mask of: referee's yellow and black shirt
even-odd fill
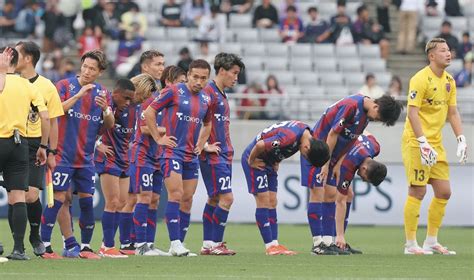
[[[21,136],[26,137],[27,135],[27,121],[29,112],[31,106],[35,106],[39,112],[47,111],[43,97],[39,92],[28,80],[14,74],[7,74],[6,77],[5,86],[0,96],[0,138],[7,138],[12,137],[15,129],[18,129]]]
[[[64,115],[62,104],[58,93],[56,88],[52,82],[46,78],[38,74],[29,80],[42,96],[48,111],[49,118],[55,118]],[[31,107],[28,115],[27,134],[28,137],[41,137],[41,121],[38,112]]]

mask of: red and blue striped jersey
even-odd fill
[[[372,158],[376,157],[380,151],[380,145],[377,141],[374,136],[360,135],[347,153],[343,160],[340,171],[341,177],[338,184],[344,188],[345,186],[346,190],[350,185],[354,177],[356,172],[365,159],[369,157]]]
[[[320,140],[327,141],[327,137],[331,129],[335,132],[339,134],[336,145],[331,156],[331,161],[336,162],[350,147],[367,126],[369,121],[367,116],[367,112],[364,109],[364,95],[356,94],[344,98],[331,105],[316,124],[313,129],[313,137]]]
[[[207,160],[209,164],[217,164],[221,163],[226,164],[231,164],[233,159],[234,151],[230,137],[230,111],[226,92],[221,92],[213,80],[202,90],[210,97],[213,114],[212,119],[212,130],[208,142],[211,143],[220,142],[219,146],[221,150],[220,154],[212,153],[203,152],[200,159]]]
[[[163,112],[162,126],[166,128],[166,135],[176,137],[177,147],[173,148],[163,147],[160,158],[174,158],[183,160],[185,162],[190,162],[198,159],[194,151],[197,142],[202,123],[209,123],[211,120],[212,110],[209,96],[202,91],[196,94],[191,93],[184,82],[170,86],[164,89],[159,97],[154,100],[150,106],[158,112]]]
[[[265,145],[265,152],[257,157],[261,159],[267,164],[272,165],[278,163],[285,159],[290,157],[299,151],[302,136],[305,130],[310,130],[309,126],[299,121],[291,121],[286,121],[274,124],[264,129],[252,142],[245,150],[249,154],[258,141],[263,140]]]
[[[143,167],[148,167],[156,169],[154,170],[159,170],[160,166],[157,155],[159,150],[159,146],[153,138],[149,135],[143,134],[140,128],[141,127],[146,125],[144,116],[144,112],[149,105],[159,96],[159,92],[154,92],[150,97],[141,104],[136,105],[137,119],[135,133],[134,138],[132,142],[130,153],[131,162],[134,162],[136,166]]]
[[[137,116],[137,107],[132,104],[121,111],[113,104],[113,110],[115,118],[115,122],[114,127],[107,130],[104,133],[101,137],[101,141],[104,145],[111,146],[114,152],[114,156],[107,156],[104,154],[96,151],[95,156],[95,162],[102,162],[106,161],[106,168],[108,164],[116,166],[123,170],[127,170],[130,162],[129,155],[129,148],[132,137],[134,135]]]
[[[58,118],[58,153],[56,156],[57,165],[78,168],[94,166],[94,150],[95,142],[100,133],[100,130],[103,124],[102,108],[97,105],[94,99],[104,90],[106,93],[107,104],[111,105],[111,99],[110,94],[105,87],[98,83],[94,83],[95,87],[88,93],[82,97],[62,116]],[[76,95],[82,87],[76,77],[59,81],[56,85],[62,103]]]

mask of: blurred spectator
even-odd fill
[[[162,6],[161,13],[161,18],[159,21],[162,26],[169,27],[177,27],[181,26],[181,19],[180,21],[182,11],[181,6],[174,1],[176,0],[167,0],[167,2]]]
[[[118,54],[115,64],[116,73],[120,76],[125,77],[132,69],[134,65],[138,62],[139,58],[139,52],[141,49],[144,38],[137,32],[138,28],[138,24],[135,28],[135,31],[129,32],[124,30],[120,31],[119,37],[119,41]]]
[[[15,37],[15,21],[16,15],[14,11],[14,5],[12,1],[6,1],[1,11],[0,12],[0,36],[5,37]]]
[[[416,36],[418,25],[418,15],[423,13],[424,9],[424,0],[402,0],[400,8],[399,17],[399,32],[397,40],[397,52],[404,54],[413,52],[415,48],[416,40]]]
[[[50,52],[54,50],[58,46],[66,45],[69,39],[65,37],[72,38],[72,34],[69,29],[65,25],[65,19],[58,9],[56,4],[51,3],[47,5],[46,10],[42,17],[45,27],[44,31],[43,46],[43,50],[46,52]],[[62,40],[59,43],[56,39]],[[61,39],[61,34],[65,39]]]
[[[113,39],[118,39],[119,27],[120,18],[116,9],[116,4],[113,2],[105,0],[100,0],[98,4],[94,8],[95,14],[94,19],[92,23],[94,29],[99,28],[102,32],[108,36]]]
[[[391,80],[389,85],[388,92],[389,95],[395,98],[401,96],[402,94],[402,84],[401,80],[399,76],[394,75]]]
[[[253,0],[222,0],[220,7],[220,8],[222,12],[227,14],[232,13],[236,13],[243,14],[249,12],[253,5]]]
[[[41,72],[43,76],[55,83],[60,80],[61,76],[58,70],[58,63],[56,63],[57,60],[51,55],[47,55],[44,59],[42,66]]]
[[[36,26],[36,12],[40,7],[38,3],[32,0],[29,0],[25,5],[19,12],[15,24],[15,31],[25,37],[30,35],[34,35],[35,30]]]
[[[213,65],[215,54],[210,53],[209,49],[209,45],[208,42],[201,42],[199,45],[199,54],[196,55],[196,59],[202,59],[206,61],[210,64]]]
[[[276,8],[271,2],[271,0],[262,0],[262,4],[258,6],[255,10],[252,22],[253,27],[266,28],[270,28],[278,24],[279,19],[278,18],[278,13]]]
[[[75,0],[59,0],[58,3],[58,9],[64,18],[64,23],[62,26],[66,28],[71,33],[73,38],[75,37],[76,33],[73,24],[82,8],[81,5],[81,1]]]
[[[288,6],[287,11],[287,17],[281,20],[280,25],[279,33],[282,40],[282,42],[289,43],[295,43],[304,36],[304,32],[302,20],[297,16],[296,10],[295,6]]]
[[[337,14],[331,17],[330,24],[330,28],[327,32],[329,33],[329,42],[333,43],[337,45],[342,45],[353,44],[354,40],[352,26],[350,17],[346,14],[346,10],[345,1],[337,1]]]
[[[377,19],[378,23],[383,27],[384,32],[389,33],[391,32],[390,22],[389,9],[391,2],[391,0],[383,0],[381,4],[377,6]]]
[[[283,94],[283,90],[280,87],[277,79],[276,76],[271,74],[271,75],[268,76],[266,80],[266,93],[275,94]]]
[[[473,45],[470,40],[470,36],[469,32],[464,32],[462,36],[462,41],[459,45],[457,53],[458,58],[463,59],[465,58],[466,54],[472,51],[473,49]]]
[[[198,33],[195,39],[199,41],[210,42],[214,42],[225,43],[226,35],[226,16],[219,13],[219,6],[211,6],[211,14],[203,16],[199,22]]]
[[[90,51],[101,48],[100,41],[100,39],[96,36],[92,27],[87,25],[78,41],[78,47],[79,55],[81,58],[83,54],[89,51]]]
[[[298,0],[284,0],[280,1],[279,13],[280,19],[286,18],[287,16],[287,9],[289,6],[293,6],[296,8],[296,12],[298,16],[300,16],[300,12],[298,9]]]
[[[366,81],[364,85],[359,91],[360,93],[373,99],[377,99],[385,94],[384,90],[378,84],[377,86],[376,80],[374,74],[370,73],[366,75]]]
[[[358,19],[354,22],[353,27],[354,43],[371,44],[378,44],[380,48],[381,52],[381,58],[387,59],[389,55],[390,49],[390,44],[388,40],[384,38],[384,34],[382,28],[382,26],[377,23],[373,22],[373,20],[369,19],[369,14],[367,6],[363,5],[358,7],[357,11]]]
[[[265,109],[262,115],[262,119],[280,119],[280,116],[284,108],[281,97],[277,99],[273,98],[265,99],[264,102]],[[280,87],[277,78],[273,75],[269,75],[266,80],[266,88],[265,93],[270,94],[274,94],[283,95],[284,91]]]
[[[256,111],[252,110],[242,112],[238,112],[239,116],[243,119],[263,119],[265,114],[264,115],[263,109],[266,103],[266,98],[259,99],[253,98],[243,98],[241,101],[241,107],[260,107],[261,109],[260,111]],[[252,81],[248,86],[243,92],[245,94],[265,94],[261,84],[256,81]]]
[[[208,15],[210,12],[210,7],[207,1],[201,0],[186,0],[186,1],[183,7],[182,16],[182,24],[188,27],[194,27],[198,26],[200,20],[204,15]]]
[[[470,58],[464,60],[464,64],[463,68],[460,72],[456,74],[454,78],[456,82],[456,86],[459,87],[467,87],[471,85],[472,77],[472,68],[473,62],[472,58]]]
[[[125,13],[131,10],[132,6],[136,5],[133,1],[127,0],[119,0],[116,5],[116,9],[119,19]]]
[[[450,21],[445,20],[442,24],[441,28],[441,32],[437,37],[445,39],[451,51],[453,60],[455,57],[456,59],[456,52],[459,47],[459,43],[457,38],[451,33],[452,29],[452,26]]]
[[[443,16],[444,13],[442,11],[444,10],[444,6],[442,9],[440,6],[437,0],[427,0],[426,3],[426,15],[428,16],[432,16],[436,17],[439,16]]]
[[[329,28],[328,22],[323,19],[320,19],[318,11],[316,7],[308,7],[308,12],[310,19],[305,29],[304,36],[299,42],[314,43],[323,43],[326,41],[330,34],[326,32]]]
[[[446,1],[444,10],[446,14],[446,16],[452,16],[454,17],[459,16],[463,16],[463,14],[461,12],[461,8],[458,0],[448,0],[450,1]],[[473,3],[469,4],[472,5],[472,4]]]
[[[63,59],[61,62],[59,70],[60,80],[65,79],[72,78],[76,76],[75,65],[73,61],[69,59],[65,60]]]
[[[147,25],[147,19],[145,15],[141,12],[140,13],[139,7],[136,3],[132,2],[130,4],[130,10],[121,15],[121,28],[129,32],[138,32],[140,36],[144,37],[148,26]],[[137,31],[137,26],[139,27]]]
[[[187,47],[183,47],[179,52],[180,59],[177,64],[177,66],[181,68],[185,71],[188,72],[190,63],[191,63],[193,59],[191,56],[189,49]]]

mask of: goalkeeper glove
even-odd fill
[[[466,139],[464,135],[459,135],[457,138],[458,145],[457,148],[457,156],[460,157],[460,161],[458,161],[462,164],[466,163],[467,159],[467,148]]]
[[[432,166],[436,164],[437,158],[437,153],[431,146],[428,142],[425,136],[422,136],[417,138],[418,143],[419,141],[421,156],[421,160],[423,165],[425,165]]]

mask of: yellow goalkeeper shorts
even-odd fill
[[[443,146],[437,146],[433,147],[436,151],[438,153],[437,162],[434,166],[431,167],[426,165],[422,165],[421,160],[421,155],[420,148],[415,146],[411,146],[406,142],[402,144],[402,155],[403,163],[405,168],[407,181],[409,185],[424,186],[428,183],[429,179],[449,180],[449,168],[446,157],[446,152]]]

